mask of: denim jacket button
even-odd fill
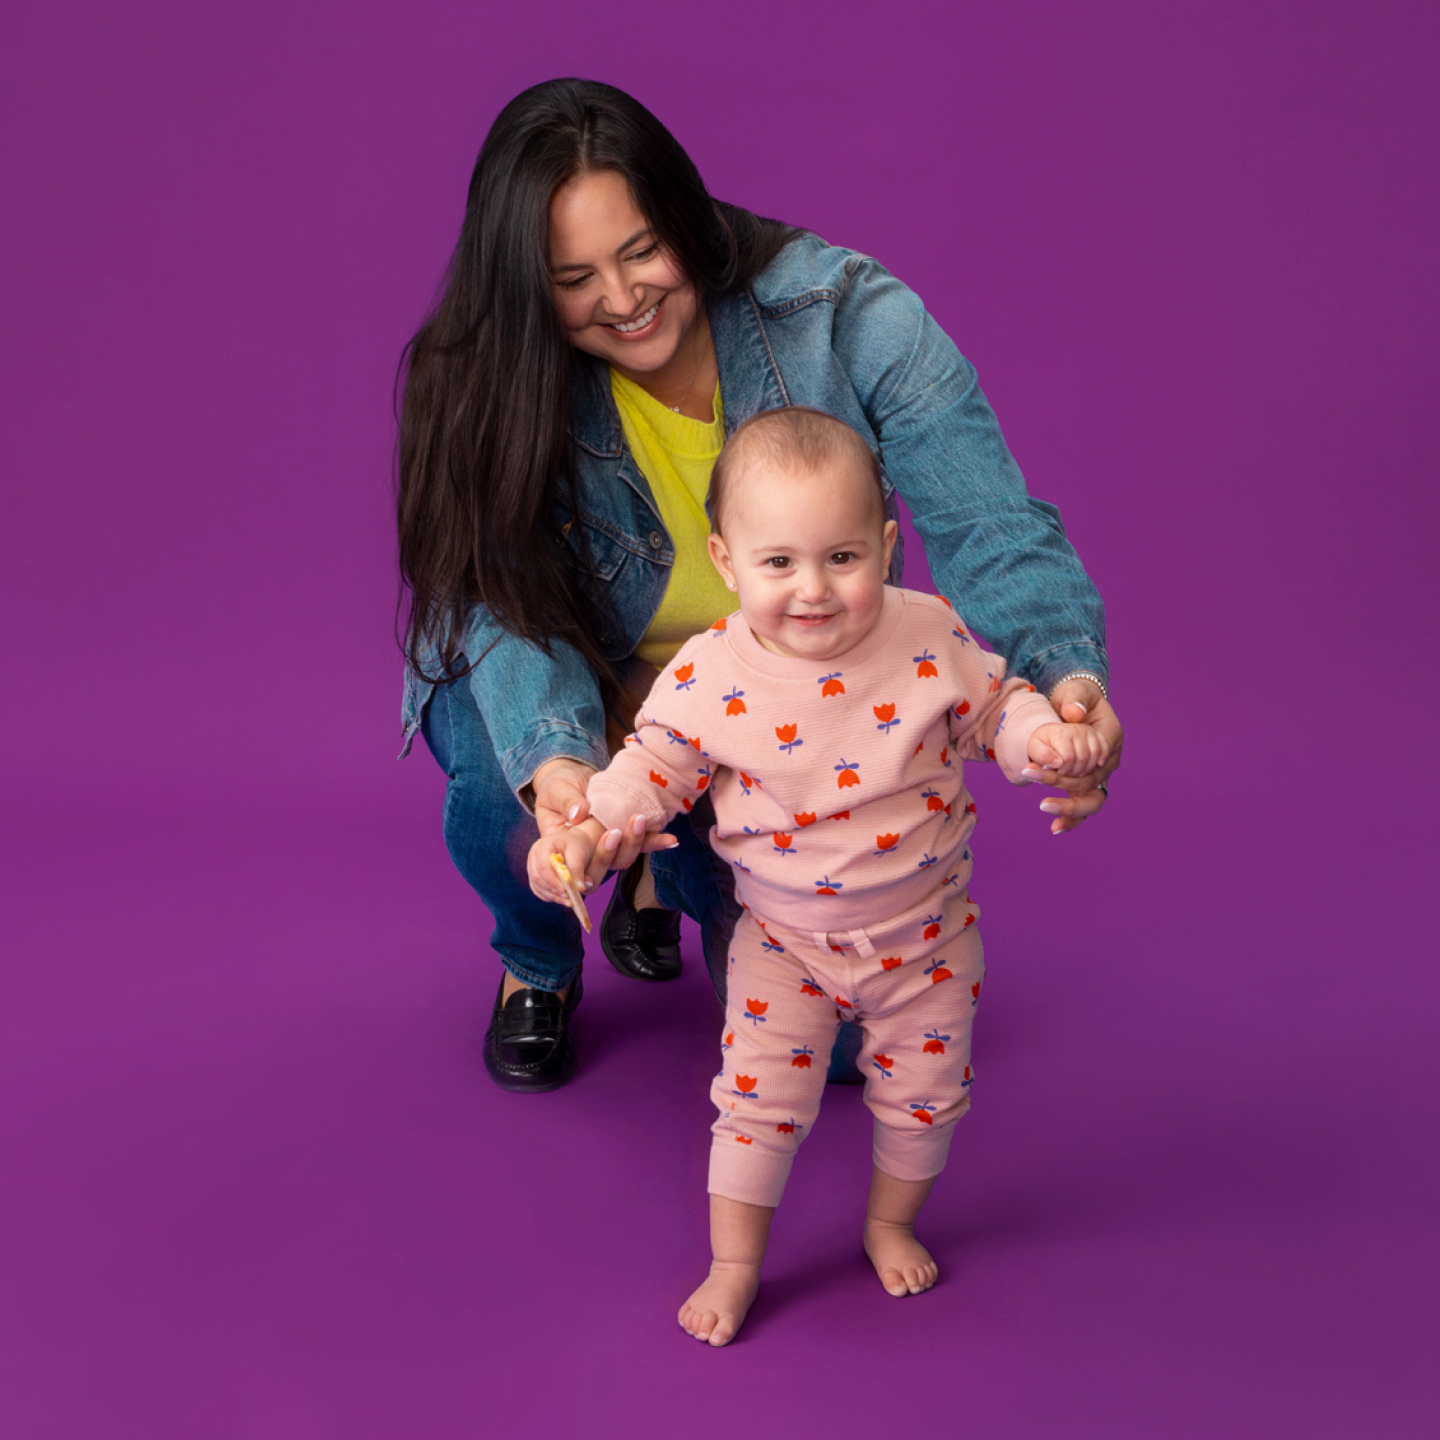
[[[649,535],[648,540],[649,546],[654,550],[658,551],[663,547],[664,541],[664,535],[658,530],[652,530]]]

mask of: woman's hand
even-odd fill
[[[1041,803],[1041,810],[1052,817],[1051,834],[1062,834],[1076,827],[1101,810],[1106,802],[1105,786],[1120,762],[1123,739],[1122,727],[1113,708],[1094,684],[1082,679],[1071,679],[1059,686],[1051,696],[1051,702],[1061,720],[1068,723],[1081,723],[1093,726],[1108,752],[1104,763],[1087,776],[1069,777],[1052,770],[1029,766],[1023,773],[1026,778],[1067,791],[1065,798],[1049,798]]]
[[[588,818],[589,811],[586,793],[589,780],[595,772],[592,767],[562,756],[544,763],[536,772],[532,780],[535,803],[535,814],[541,837],[556,834]]]
[[[536,817],[541,837],[560,836],[589,819],[587,792],[589,780],[596,772],[590,767],[572,759],[560,757],[543,764],[533,778]],[[647,833],[644,815],[635,815],[622,829],[609,831],[600,836],[589,864],[573,870],[578,878],[583,871],[588,873],[591,889],[609,869],[627,869],[641,853],[674,848],[679,842],[665,831]]]

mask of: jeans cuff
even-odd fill
[[[524,985],[553,993],[568,986],[580,973],[584,960],[576,960],[557,978],[554,958],[542,952],[528,951],[507,945],[507,947],[495,947],[508,971]]]

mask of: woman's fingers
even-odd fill
[[[582,869],[572,871],[578,878],[583,873],[587,891],[595,888],[610,869],[617,868],[617,855],[621,848],[623,832],[619,829],[613,829],[604,833],[597,843],[587,865],[583,865]]]
[[[1058,777],[1054,784],[1067,788],[1084,785],[1084,789],[1074,789],[1064,797],[1049,797],[1040,803],[1041,812],[1053,817],[1050,829],[1053,834],[1061,834],[1075,828],[1087,818],[1098,813],[1106,802],[1106,792],[1091,785],[1096,777],[1092,775],[1079,780],[1071,780],[1067,777]]]
[[[623,828],[621,841],[617,849],[613,863],[615,868],[626,869],[648,848],[645,843],[646,839],[647,818],[643,815],[637,814],[630,819]]]

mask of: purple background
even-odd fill
[[[0,31],[3,132],[3,793],[4,961],[0,991],[0,1434],[22,1438],[945,1433],[1000,1439],[1433,1435],[1436,1270],[1434,764],[1417,729],[1435,709],[1436,9],[1416,3],[851,5],[143,4],[7,6]],[[503,1096],[484,1078],[479,1043],[497,972],[484,916],[443,852],[439,771],[423,751],[399,766],[388,411],[394,366],[454,243],[473,154],[498,106],[522,85],[569,72],[628,87],[674,128],[716,193],[876,255],[916,288],[978,367],[1034,492],[1057,502],[1110,607],[1117,701],[1132,739],[1106,818],[1057,844],[1026,793],[977,777],[990,979],[976,1042],[982,1086],[924,1222],[945,1277],[930,1296],[893,1302],[858,1253],[869,1120],[855,1091],[832,1092],[777,1224],[767,1286],[739,1345],[714,1354],[682,1336],[672,1314],[705,1265],[703,1175],[716,1017],[697,963],[676,987],[642,988],[592,965],[578,1081],[548,1099]]]

